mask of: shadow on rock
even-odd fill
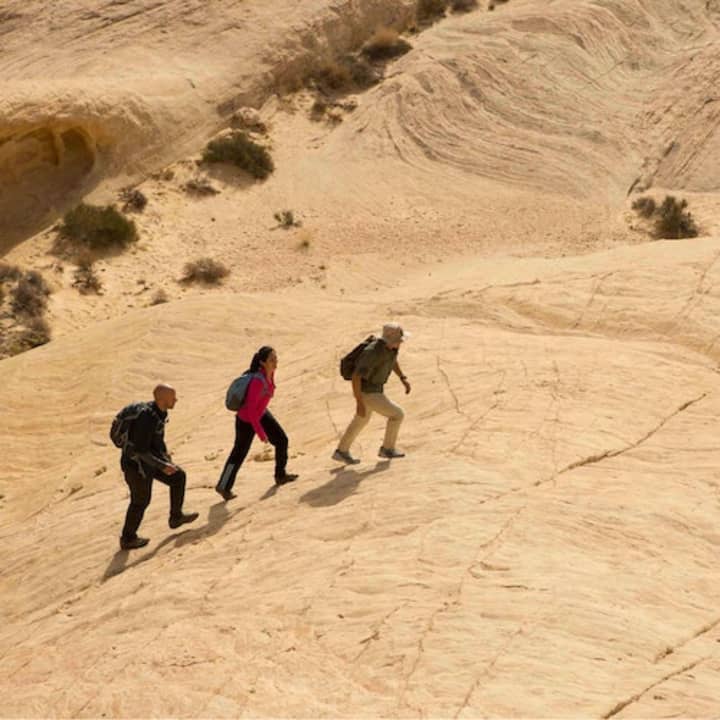
[[[101,582],[104,582],[130,568],[152,559],[160,549],[173,542],[173,547],[181,547],[185,545],[194,543],[211,536],[218,532],[227,521],[245,509],[241,507],[231,512],[228,510],[225,502],[218,502],[210,508],[206,524],[195,528],[190,527],[180,532],[174,533],[164,539],[153,549],[128,563],[129,551],[120,549],[112,558],[102,577]]]
[[[373,468],[363,471],[359,471],[346,467],[341,467],[331,471],[334,476],[329,482],[306,493],[300,497],[300,501],[315,507],[322,507],[334,505],[341,502],[354,493],[361,482],[368,476],[387,470],[391,464],[388,460],[377,461]]]

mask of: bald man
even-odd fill
[[[162,383],[153,390],[154,400],[133,422],[128,434],[129,441],[121,456],[121,467],[130,492],[130,500],[120,541],[121,549],[128,550],[144,547],[150,540],[137,535],[144,513],[150,503],[153,478],[161,481],[170,487],[170,504],[169,527],[173,529],[194,521],[199,516],[196,512],[185,514],[182,509],[184,500],[186,475],[182,469],[173,463],[165,445],[164,432],[168,411],[175,406],[177,399],[176,391],[172,386]]]

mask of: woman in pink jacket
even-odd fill
[[[263,346],[254,355],[248,372],[255,374],[248,385],[245,399],[236,416],[236,431],[235,442],[215,489],[227,501],[237,496],[232,491],[237,473],[248,453],[255,434],[265,443],[269,442],[275,447],[275,485],[282,485],[297,479],[298,475],[286,473],[286,468],[288,457],[288,438],[280,425],[267,408],[275,390],[274,375],[278,360],[275,350],[268,346]]]

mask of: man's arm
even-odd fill
[[[393,367],[393,371],[398,375],[405,388],[406,394],[409,394],[411,390],[410,384],[407,378],[403,373],[401,369],[397,360],[396,360]]]
[[[361,387],[362,378],[358,372],[354,372],[352,378],[352,388],[356,403],[356,412],[361,417],[365,417],[365,406],[362,398]]]

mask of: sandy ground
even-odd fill
[[[0,16],[0,66],[10,90],[0,98],[0,186],[5,207],[26,207],[27,189],[39,178],[56,194],[55,216],[46,206],[30,220],[45,229],[25,238],[11,222],[3,260],[41,269],[54,288],[49,314],[55,338],[43,347],[0,362],[0,691],[3,717],[717,717],[720,709],[719,530],[720,155],[715,79],[720,6],[713,2],[511,1],[495,10],[452,16],[412,37],[413,50],[386,68],[386,79],[343,112],[341,123],[313,122],[311,92],[277,93],[277,83],[308,65],[308,36],[346,48],[368,35],[384,11],[379,2],[71,3],[42,13],[42,3],[9,3]],[[146,549],[123,553],[116,544],[128,499],[117,455],[106,436],[114,412],[162,379],[176,385],[180,399],[166,431],[169,446],[189,474],[186,508],[201,512],[196,524],[175,532],[167,528],[167,489],[158,483],[141,530],[152,539]],[[414,390],[405,397],[397,380],[387,393],[406,408],[400,442],[408,457],[388,463],[377,458],[383,424],[376,417],[354,447],[362,463],[343,469],[329,458],[354,408],[349,385],[337,374],[340,355],[382,324],[396,319],[413,333],[400,353]],[[268,342],[278,350],[278,391],[271,407],[291,437],[290,468],[300,481],[275,490],[271,463],[257,442],[236,483],[237,499],[224,504],[212,490],[232,443],[232,416],[223,408],[227,383]],[[99,260],[102,296],[82,296],[71,286],[73,264],[48,253],[55,235],[47,225],[77,192],[95,201],[117,200],[118,186],[135,181],[149,199],[133,251]],[[266,124],[277,171],[264,183],[232,171],[196,165],[204,143],[228,118],[222,109],[252,100]],[[660,200],[667,192],[686,197],[702,229],[700,238],[654,242],[629,206],[643,187]],[[30,151],[26,132],[80,127],[83,138],[66,186]],[[203,255],[221,258],[233,271],[220,288],[187,287],[177,282],[187,261]],[[118,97],[137,99],[147,133],[118,120],[97,98],[108,98],[109,70],[122,61],[127,72],[110,76]],[[189,196],[182,187],[191,177],[206,176],[221,191],[206,199]],[[191,103],[175,89],[190,65],[205,104]],[[278,228],[273,214],[291,208],[303,225]],[[357,37],[337,32],[344,16],[356,18]],[[278,37],[275,62],[256,45]],[[150,296],[161,288],[171,302],[150,307]],[[26,46],[31,24],[47,41]],[[82,147],[101,147],[87,170]]]

